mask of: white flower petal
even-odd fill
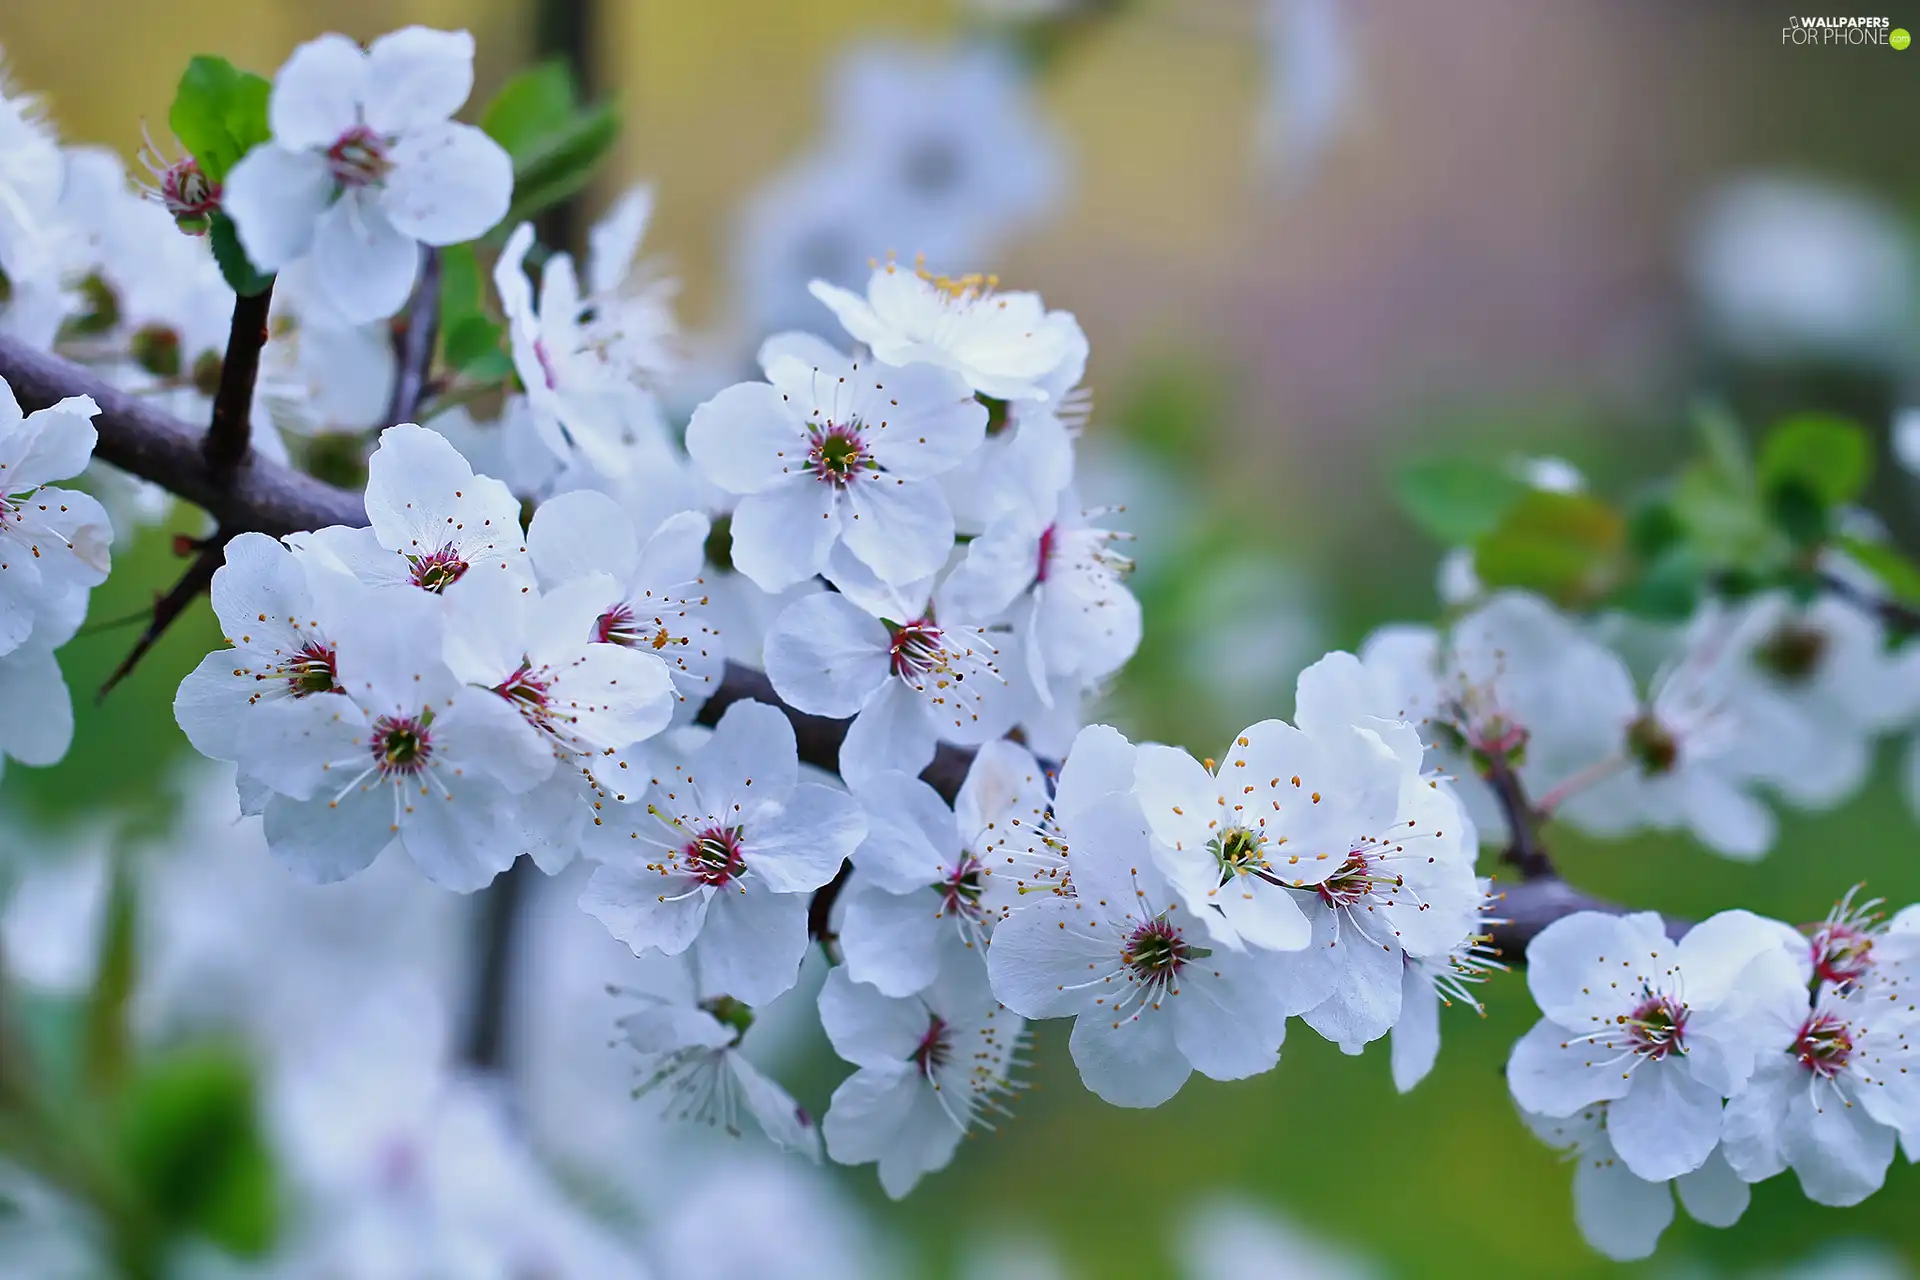
[[[326,213],[336,185],[323,154],[266,144],[254,148],[233,167],[222,187],[222,210],[233,220],[240,243],[250,261],[262,271],[275,272],[306,255],[314,242],[319,219]]]
[[[360,323],[386,319],[404,306],[413,288],[419,265],[420,248],[414,239],[398,230],[375,200],[362,191],[348,191],[320,216],[314,235],[312,250],[315,273],[330,301],[348,321]]]
[[[507,216],[513,184],[512,161],[501,146],[475,127],[453,122],[443,122],[401,135],[391,151],[392,170],[386,179],[378,202],[398,234],[434,246],[457,244],[480,237]]]
[[[274,140],[282,147],[295,150],[325,149],[360,123],[360,105],[370,88],[366,55],[354,41],[339,33],[329,33],[300,45],[276,73],[268,102],[268,117]]]
[[[403,134],[448,120],[468,98],[473,84],[474,38],[465,30],[450,32],[411,26],[379,36],[368,49],[364,109],[367,124],[385,136]]]

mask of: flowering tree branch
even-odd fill
[[[224,481],[208,466],[196,429],[142,399],[118,391],[75,364],[0,335],[0,374],[12,384],[25,409],[38,409],[70,395],[89,395],[100,407],[97,457],[209,510],[225,535],[250,529],[277,536],[333,524],[364,526],[367,520],[361,497],[250,453]],[[1560,879],[1537,835],[1537,818],[1510,771],[1495,770],[1493,781],[1516,839],[1502,859],[1518,872],[1518,882],[1506,888],[1497,912],[1504,922],[1494,927],[1494,943],[1513,961],[1523,957],[1527,943],[1552,921],[1581,910],[1620,912],[1623,908],[1586,895]],[[784,705],[763,672],[729,662],[721,684],[699,713],[698,723],[712,726],[733,703],[754,699],[780,708],[793,725],[802,762],[833,771],[850,722],[809,715]],[[922,777],[951,802],[972,762],[973,751],[943,744]],[[189,580],[210,575],[220,562],[216,542],[207,544],[179,585],[156,606],[156,622],[172,597],[186,587],[188,601],[201,589]],[[821,932],[837,891],[837,882],[820,891],[813,915]],[[418,344],[402,339],[406,352],[431,350],[424,338]]]

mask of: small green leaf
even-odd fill
[[[1831,533],[1831,510],[1803,479],[1793,478],[1769,490],[1766,501],[1769,515],[1773,523],[1795,547],[1812,548],[1824,545]]]
[[[271,1154],[260,1130],[251,1070],[242,1055],[224,1047],[204,1043],[166,1055],[151,1063],[129,1083],[118,1108],[118,1151],[128,1178],[161,1222],[174,1232],[201,1234],[232,1252],[253,1258],[271,1247],[277,1228],[278,1199]]]
[[[1685,527],[1669,501],[1661,497],[1643,501],[1636,505],[1628,517],[1627,532],[1628,545],[1635,555],[1643,560],[1651,560],[1685,540]]]
[[[1849,535],[1844,535],[1837,540],[1840,549],[1862,567],[1874,575],[1892,598],[1906,604],[1920,606],[1920,567],[1893,546]]]
[[[510,226],[533,216],[577,193],[587,185],[600,161],[609,153],[619,134],[619,117],[612,104],[602,104],[574,116],[565,126],[547,135],[524,155],[515,157],[513,201],[502,225]]]
[[[1626,521],[1617,510],[1589,494],[1527,490],[1502,517],[1498,526],[1475,542],[1475,570],[1488,586],[1530,589],[1568,607],[1589,605],[1607,597],[1620,583],[1626,572]]]
[[[1768,433],[1761,446],[1758,469],[1761,490],[1770,496],[1789,485],[1800,485],[1812,499],[1829,508],[1851,502],[1863,491],[1872,473],[1873,450],[1865,430],[1853,422],[1827,414],[1807,414],[1783,420]]]
[[[508,79],[486,108],[480,123],[481,128],[517,161],[539,148],[547,138],[565,128],[576,113],[576,89],[570,68],[564,61],[550,61],[525,70]]]
[[[1680,622],[1692,616],[1702,591],[1704,574],[1697,558],[1685,545],[1674,545],[1648,561],[1629,584],[1614,596],[1611,603],[1632,614],[1655,621]]]
[[[505,351],[497,348],[481,354],[458,369],[462,378],[469,383],[489,383],[502,382],[515,373],[515,367],[512,357]]]
[[[1527,490],[1527,486],[1504,468],[1466,459],[1451,458],[1418,463],[1401,470],[1394,480],[1400,506],[1424,531],[1447,545],[1469,544],[1497,527],[1504,515]]]
[[[213,215],[209,237],[213,254],[227,283],[241,296],[256,296],[271,287],[274,278],[272,274],[261,272],[251,263],[239,241],[234,224],[223,212]]]
[[[203,173],[212,181],[221,182],[246,152],[269,139],[268,104],[271,86],[263,77],[237,69],[225,59],[201,54],[191,60],[179,83],[169,115],[169,126],[188,152],[198,161]]]
[[[444,336],[444,359],[449,366],[462,370],[489,357],[501,355],[502,326],[481,314],[468,313],[455,322]]]

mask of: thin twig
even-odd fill
[[[1553,863],[1539,837],[1537,829],[1539,817],[1525,794],[1524,786],[1503,753],[1490,753],[1482,775],[1496,797],[1508,828],[1510,842],[1500,857],[1503,862],[1517,869],[1523,882],[1551,877],[1555,874]]]
[[[187,569],[168,591],[156,599],[149,623],[127,656],[100,688],[95,701],[102,701],[124,679],[129,675],[169,627],[211,583],[214,573],[224,563],[225,533],[217,532],[202,544]]]
[[[420,272],[404,326],[396,338],[397,369],[393,391],[385,421],[389,424],[415,422],[428,382],[428,376],[438,337],[441,259],[436,249],[424,248]]]
[[[1920,609],[1895,599],[1867,591],[1843,576],[1835,573],[1821,573],[1820,580],[1822,587],[1834,596],[1881,622],[1894,632],[1907,635],[1920,634]]]
[[[236,294],[227,348],[203,446],[208,466],[218,474],[230,473],[249,453],[251,412],[262,350],[267,342],[272,283],[256,295]]]

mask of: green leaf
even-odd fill
[[[272,274],[259,271],[248,258],[238,239],[234,223],[223,213],[214,213],[209,236],[214,256],[224,278],[238,295],[256,296],[271,287],[274,278]]]
[[[226,59],[201,54],[191,60],[180,81],[169,114],[169,126],[209,179],[220,183],[247,151],[271,138],[268,116],[269,81],[253,73],[241,71]]]
[[[449,366],[462,370],[481,362],[488,362],[489,357],[502,355],[501,344],[504,331],[501,325],[481,314],[469,313],[459,318],[446,333],[444,339],[444,359]],[[511,359],[507,366],[511,370]]]
[[[1920,567],[1898,550],[1886,544],[1844,534],[1837,540],[1839,549],[1876,577],[1891,597],[1903,603],[1920,606]]]
[[[1816,548],[1828,541],[1831,530],[1831,508],[1801,479],[1792,479],[1770,490],[1766,499],[1767,509],[1772,522],[1795,547]]]
[[[222,1046],[203,1043],[156,1059],[131,1081],[121,1099],[118,1114],[118,1151],[129,1181],[170,1231],[203,1235],[232,1252],[253,1258],[270,1249],[277,1229],[278,1197],[271,1155],[260,1129],[251,1069],[240,1053]]]
[[[1791,485],[1800,486],[1817,502],[1829,508],[1849,503],[1859,496],[1870,478],[1873,464],[1873,448],[1864,429],[1847,419],[1825,414],[1806,414],[1784,420],[1768,433],[1761,446],[1758,469],[1761,490],[1770,496]]]
[[[549,61],[518,73],[509,79],[486,107],[479,127],[503,147],[516,161],[538,149],[548,137],[565,128],[576,113],[576,89],[571,71],[565,61]]]
[[[1704,576],[1697,556],[1683,544],[1668,548],[1645,564],[1630,583],[1613,597],[1611,603],[1632,614],[1655,621],[1680,622],[1692,616],[1702,591]]]
[[[131,1039],[128,1008],[136,982],[137,958],[137,900],[133,871],[126,857],[116,857],[114,863],[93,986],[86,1003],[82,1065],[86,1084],[99,1094],[116,1090],[129,1069]]]
[[[1528,487],[1504,468],[1466,459],[1451,458],[1418,463],[1402,469],[1395,478],[1395,490],[1400,506],[1424,531],[1447,545],[1468,544],[1492,531]]]
[[[1475,542],[1475,570],[1489,587],[1515,587],[1535,591],[1568,608],[1589,605],[1608,596],[1624,579],[1626,568],[1626,521],[1617,510],[1589,494],[1528,490],[1511,506],[1494,529]]]
[[[512,203],[502,225],[509,226],[532,217],[577,193],[587,185],[600,161],[609,153],[619,134],[619,117],[612,104],[602,104],[572,117],[564,126],[546,135],[515,160],[515,186]]]

